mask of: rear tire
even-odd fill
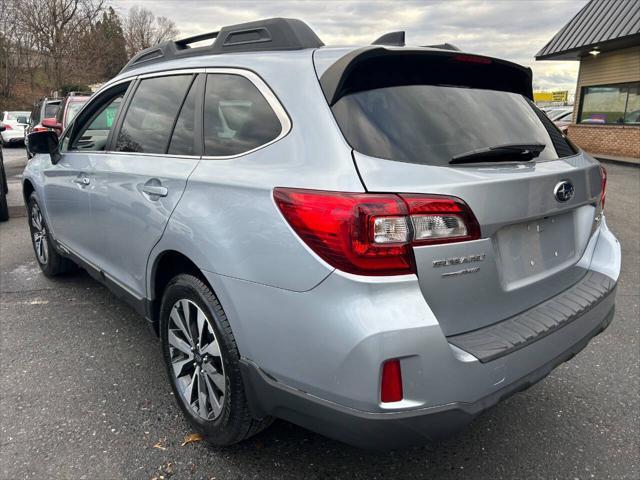
[[[181,274],[170,281],[163,294],[160,312],[160,332],[163,356],[174,395],[184,415],[195,429],[214,445],[227,446],[249,438],[269,426],[273,421],[270,417],[260,420],[253,419],[249,411],[239,366],[240,357],[235,340],[226,316],[217,298],[205,283],[193,275]]]
[[[43,215],[40,209],[39,202],[36,194],[34,191],[30,196],[28,202],[28,220],[30,228],[32,244],[37,261],[44,275],[48,277],[52,277],[75,270],[76,266],[72,261],[64,257],[58,253],[54,246],[52,237]]]

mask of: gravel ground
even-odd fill
[[[640,413],[639,293],[640,169],[609,164],[608,222],[623,244],[624,265],[618,291],[616,316],[611,326],[574,359],[558,368],[543,381],[486,412],[461,434],[434,447],[388,452],[366,452],[330,440],[283,421],[245,443],[229,448],[214,448],[201,442],[180,446],[190,429],[176,406],[163,368],[158,341],[150,334],[141,318],[83,272],[51,281],[42,276],[34,259],[25,218],[16,218],[0,225],[0,479],[57,478],[71,479],[168,478],[188,479],[279,478],[415,478],[483,478],[640,479],[638,424]],[[22,149],[6,149],[5,156],[22,155]]]

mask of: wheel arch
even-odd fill
[[[154,259],[150,270],[148,286],[148,294],[150,309],[149,313],[153,328],[157,335],[159,332],[159,318],[160,305],[163,293],[168,283],[177,275],[187,273],[196,277],[206,284],[212,292],[215,292],[208,280],[196,263],[186,255],[176,250],[164,250],[157,255]]]
[[[35,191],[35,187],[34,186],[30,179],[26,178],[23,182],[22,188],[23,192],[23,196],[25,205],[27,206],[30,195]]]

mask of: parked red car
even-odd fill
[[[57,133],[59,137],[64,130],[90,97],[91,93],[71,92],[63,98],[56,114],[55,118],[47,118],[42,121],[43,126],[53,129]]]

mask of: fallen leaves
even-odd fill
[[[191,433],[185,437],[181,446],[185,446],[191,443],[198,442],[203,440],[203,437],[198,433]]]
[[[162,445],[161,442],[157,442],[154,446],[153,444],[153,448],[161,450],[167,450],[167,448]]]

